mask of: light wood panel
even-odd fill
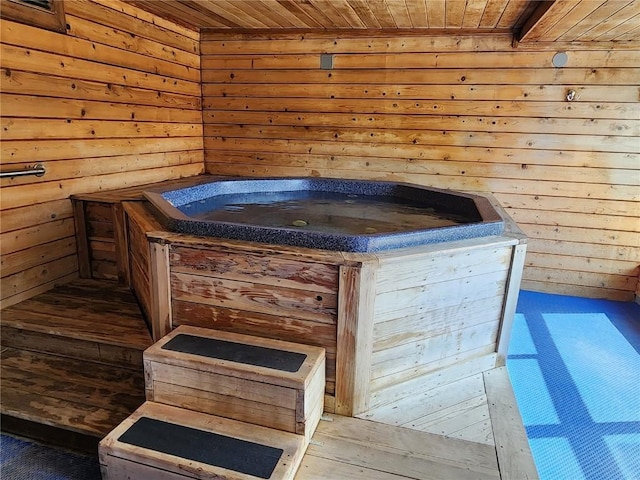
[[[519,41],[533,42],[538,41],[553,41],[557,40],[570,41],[608,41],[615,40],[629,31],[636,25],[640,11],[640,2],[633,0],[612,1],[600,0],[559,0],[554,2],[543,2],[523,26],[518,36]],[[635,39],[638,39],[636,31]]]
[[[69,195],[123,187],[196,174],[202,172],[203,148],[201,119],[199,34],[119,1],[79,0],[66,4],[67,34],[47,31],[2,19],[0,23],[1,34],[2,144],[1,149],[3,170],[20,170],[39,161],[48,170],[44,177],[21,177],[2,179],[2,306],[10,305],[76,276],[78,271]],[[112,243],[91,240],[86,247],[94,251],[95,270],[105,277],[116,278],[116,270],[104,266],[115,265],[117,256]]]
[[[417,385],[413,395],[363,413],[359,418],[371,420],[380,428],[387,428],[390,435],[397,426],[403,426],[404,435],[418,434],[416,431],[439,437],[441,441],[464,442],[474,449],[491,448],[493,455],[492,462],[496,460],[499,467],[499,479],[534,479],[538,478],[526,435],[511,386],[506,367],[499,367],[480,373],[467,376],[453,383],[442,385]],[[476,467],[489,467],[488,462],[476,458]],[[319,432],[324,428],[321,421]],[[360,428],[366,428],[364,423]],[[428,476],[419,478],[433,478]]]
[[[384,258],[379,262],[376,289],[371,367],[369,373],[371,379],[369,408],[382,407],[406,396],[413,398],[427,385],[431,388],[455,382],[473,373],[481,373],[477,369],[496,358],[491,352],[499,352],[501,332],[507,333],[510,329],[523,262],[515,262],[514,251],[520,251],[523,257],[526,245],[514,245],[518,241],[502,238],[502,243],[493,243],[485,239],[478,239],[474,245],[442,252],[409,255],[405,258]],[[487,428],[473,431],[483,438],[487,436]],[[415,392],[408,394],[410,386],[416,387]],[[513,279],[513,293],[509,280]]]
[[[310,440],[323,411],[325,386],[325,350],[317,347],[196,327],[180,326],[144,352],[147,400],[229,418],[252,424],[303,435]],[[242,353],[242,348],[261,348],[270,350],[261,355],[283,359],[290,351],[303,357],[296,371],[287,370],[260,357],[261,353],[254,350],[251,360],[240,355],[233,358],[218,358],[172,349],[168,343],[178,337],[196,339],[211,339],[232,344],[227,346]]]
[[[209,433],[259,445],[269,446],[280,452],[280,456],[272,454],[275,458],[272,473],[273,478],[292,480],[305,451],[307,443],[303,436],[193,411],[153,402],[146,402],[101,441],[99,447],[99,459],[103,476],[107,480],[115,480],[121,478],[156,478],[165,480],[172,479],[176,480],[203,477],[226,479],[249,480],[263,476],[260,471],[255,475],[237,470],[243,470],[232,465],[225,468],[210,462],[194,460],[184,457],[177,451],[168,454],[163,448],[154,448],[151,444],[144,447],[118,441],[141,417],[161,422],[160,428],[169,431],[175,430],[174,425],[185,427],[192,430]],[[251,463],[255,458],[247,456],[244,465]]]
[[[153,308],[151,282],[161,280],[158,278],[152,279],[152,270],[151,249],[146,237],[146,232],[161,228],[160,224],[154,217],[141,215],[139,211],[143,208],[141,202],[122,202],[126,235],[126,242],[117,246],[126,250],[126,262],[130,276],[130,285],[147,320],[153,318],[152,312]],[[160,333],[153,330],[153,324],[151,326],[154,338],[159,337]]]
[[[301,479],[327,479],[327,472],[331,472],[332,477],[354,480],[359,479],[388,480],[422,479],[498,479],[502,477],[493,446],[409,429],[367,420],[330,415],[326,415],[320,423],[309,448],[296,478]]]
[[[488,445],[494,445],[494,441],[482,372],[478,373],[453,382],[427,390],[418,390],[415,394],[390,404],[378,407],[363,413],[359,417],[390,425],[402,426],[411,429]]]
[[[489,64],[486,68],[470,69],[405,69],[385,71],[385,75],[380,75],[380,70],[334,70],[328,73],[319,69],[263,71],[219,68],[215,70],[203,69],[202,76],[204,83],[248,83],[252,84],[273,83],[290,83],[293,77],[296,83],[315,84],[332,84],[336,83],[359,84],[365,79],[376,78],[375,83],[398,85],[411,84],[461,84],[470,85],[495,84],[498,80],[500,85],[524,84],[535,85],[543,89],[547,84],[566,85],[633,85],[638,76],[638,68],[632,65],[627,68],[600,69],[587,67],[567,69],[555,69],[549,64],[545,64],[536,69],[516,68],[509,70],[509,78],[501,81],[505,70],[492,68]],[[504,41],[502,48],[509,48]],[[203,61],[208,57],[203,56]]]
[[[507,367],[505,366],[484,373],[484,380],[488,401],[489,411],[494,434],[497,455],[502,478],[538,479],[538,473],[529,448],[526,431],[524,427],[508,375]]]
[[[640,3],[636,0],[562,0],[539,2],[516,0],[380,0],[372,2],[357,0],[266,0],[249,2],[209,0],[167,0],[160,2],[149,0],[125,0],[166,19],[194,28],[202,28],[217,32],[228,30],[251,30],[263,33],[283,31],[300,31],[305,33],[326,30],[360,30],[373,29],[384,32],[441,32],[445,30],[452,33],[463,31],[480,33],[501,31],[513,33],[516,39],[525,44],[561,40],[565,42],[585,42],[601,44],[613,41],[617,43],[640,40],[640,32],[635,28],[640,12]]]
[[[521,45],[514,51],[508,36],[456,37],[444,36],[418,37],[406,34],[330,33],[313,32],[305,35],[261,31],[255,36],[234,31],[226,36],[219,32],[203,32],[202,44],[204,141],[207,172],[225,175],[272,176],[318,176],[394,180],[469,191],[493,192],[531,239],[531,254],[527,255],[523,286],[535,290],[632,300],[636,287],[640,252],[638,221],[640,214],[640,149],[638,142],[640,110],[637,67],[640,49],[587,49],[586,41],[567,51],[568,61],[566,68],[554,68],[550,46]],[[334,54],[334,69],[320,70],[320,53]],[[564,13],[577,20],[588,6],[585,1]],[[442,11],[460,16],[460,10],[441,2]],[[561,26],[547,20],[548,30],[559,34]],[[574,102],[565,101],[568,90],[576,90]],[[427,13],[439,6],[427,1]],[[483,15],[498,8],[487,4]]]
[[[373,2],[358,0],[312,0],[302,2],[298,0],[247,2],[199,0],[155,2],[148,0],[128,0],[128,2],[175,22],[193,27],[223,29],[305,29],[314,28],[331,29],[335,28],[354,29],[372,28],[379,29],[438,29],[442,28],[492,30],[499,28],[514,28],[521,24],[534,8],[529,3],[516,0],[495,1],[477,0],[463,2],[455,0],[412,1],[400,0],[384,0]],[[508,7],[508,15],[500,22]]]

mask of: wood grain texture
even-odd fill
[[[194,478],[205,476],[211,478],[246,480],[256,477],[212,465],[162,453],[151,449],[138,447],[117,440],[125,432],[141,417],[149,418],[251,442],[274,447],[282,450],[282,454],[275,465],[273,473],[274,478],[293,479],[307,444],[303,436],[266,428],[254,425],[250,426],[245,423],[156,403],[146,402],[99,443],[99,461],[106,469],[108,478],[113,478],[109,472],[112,465],[117,465],[122,459],[151,467],[145,472],[153,478]],[[140,470],[128,470],[127,475],[139,475]],[[169,472],[174,475],[157,476],[154,472]]]
[[[364,418],[386,424],[402,426],[414,430],[423,431],[450,438],[458,438],[469,441],[494,446],[492,427],[482,373],[477,373],[443,385],[434,387],[428,390],[421,389],[413,395],[389,404],[377,407],[358,416]]]
[[[335,286],[338,282],[338,269],[330,265],[301,261],[297,261],[264,255],[257,254],[249,255],[234,255],[230,252],[199,249],[191,249],[178,246],[171,249],[170,258],[172,271],[177,272],[211,276],[233,280],[245,280],[249,278],[253,278],[263,283],[312,291],[318,293],[331,293],[335,291]]]
[[[157,341],[171,331],[173,327],[171,300],[171,286],[168,254],[169,256],[169,247],[152,242],[149,243],[150,253],[150,267],[149,271],[150,283],[150,320],[152,336],[155,341]]]
[[[171,283],[172,299],[187,301],[234,309],[239,309],[264,314],[292,316],[313,321],[335,324],[337,313],[337,294],[325,294],[319,295],[312,292],[263,285],[254,281],[241,281],[221,280],[216,278],[178,273],[171,273]]]
[[[509,379],[506,367],[501,367],[484,373],[484,380],[489,406],[501,476],[504,479],[535,479],[539,478],[529,447],[527,437]]]
[[[79,267],[73,256],[43,255],[42,251],[69,237],[64,227],[70,219],[68,197],[74,194],[141,184],[200,173],[202,166],[199,35],[122,2],[79,1],[65,9],[68,28],[64,35],[1,19],[0,26],[2,33],[2,76],[3,132],[2,153],[3,163],[15,163],[17,170],[39,161],[46,165],[47,176],[2,179],[2,218],[20,227],[12,230],[11,241],[2,242],[2,257],[20,251],[20,257],[11,257],[13,269],[3,270],[2,306],[10,305],[76,276],[127,280],[128,274],[122,253],[110,248],[102,238],[114,236],[108,229],[110,222],[92,225],[91,240],[78,236]],[[37,204],[41,213],[48,212],[48,219],[29,214],[29,208]],[[115,223],[115,233],[121,236],[120,223]]]
[[[360,419],[331,415],[326,417],[328,421],[321,421],[314,437],[315,442],[310,445],[297,477],[299,480],[324,478],[316,468],[325,467],[335,468],[341,478],[357,479],[368,478],[382,480],[403,479],[454,478],[475,478],[479,479],[500,478],[495,455],[495,450],[492,446],[432,434]]]
[[[273,246],[262,248],[258,245],[241,242],[208,241],[201,239],[189,246],[189,237],[178,236],[170,247],[169,259],[171,272],[171,294],[173,326],[191,325],[216,329],[320,346],[327,350],[326,371],[326,393],[334,394],[336,374],[336,342],[338,270],[335,265],[324,263],[323,259],[342,257],[331,252],[309,252],[310,256],[287,248],[279,249]]]
[[[285,0],[267,5],[259,2],[224,2],[209,0],[196,0],[155,2],[147,0],[126,0],[159,16],[193,29],[203,28],[212,32],[237,31],[256,31],[264,34],[286,32],[316,33],[326,31],[364,31],[370,29],[385,33],[412,31],[416,33],[449,31],[482,33],[501,31],[519,33],[517,37],[521,42],[552,41],[557,39],[599,41],[615,40],[632,31],[625,39],[638,41],[638,32],[629,26],[634,24],[639,7],[636,1],[608,2],[604,0],[576,1],[564,0],[539,4],[520,0],[399,0],[383,0],[376,2],[365,2],[361,0],[310,0],[301,3],[295,0]]]
[[[353,416],[368,409],[371,372],[371,365],[374,339],[373,332],[376,273],[376,266],[374,261],[370,261],[356,267],[343,266],[340,271],[340,281],[338,294],[339,300],[339,312],[337,336],[337,368],[336,376],[337,380],[336,397],[336,413],[349,416]]]
[[[125,236],[118,244],[118,250],[123,252],[124,260],[127,264],[131,275],[130,285],[148,322],[157,327],[160,323],[154,324],[153,317],[154,308],[152,304],[153,298],[151,286],[152,248],[146,236],[146,232],[160,228],[160,223],[152,216],[144,215],[144,207],[138,202],[121,202],[112,205],[122,205],[123,214],[125,218],[124,223]]]
[[[207,170],[221,174],[256,176],[316,176],[401,181],[461,190],[494,193],[530,238],[533,252],[526,258],[523,287],[543,291],[632,300],[637,282],[639,183],[637,136],[638,103],[637,72],[629,76],[637,63],[638,49],[590,49],[585,41],[567,50],[570,68],[554,68],[551,61],[555,51],[529,43],[514,50],[507,36],[464,37],[432,36],[427,43],[413,36],[315,32],[301,37],[272,30],[255,38],[237,31],[223,38],[220,32],[203,32],[202,41],[204,141]],[[447,13],[472,23],[478,21],[475,2],[427,2],[427,20],[445,24]],[[557,2],[556,9],[581,24],[609,5],[601,2]],[[516,2],[479,2],[485,4],[483,16],[516,19]],[[318,54],[333,53],[335,67],[329,71],[318,69]],[[546,31],[560,39],[559,15],[545,18]],[[208,68],[231,55],[251,63],[212,69]],[[568,89],[576,90],[577,100],[568,103],[565,98]],[[588,28],[593,28],[607,18],[603,16]]]
[[[325,374],[325,350],[316,347],[195,327],[180,326],[147,350],[144,356],[147,399],[176,406],[303,435],[309,439],[316,427],[323,409]],[[225,360],[169,350],[162,347],[179,335],[188,335],[289,352],[294,352],[304,355],[304,360],[296,372],[292,372],[246,363]]]
[[[376,253],[343,253],[191,236],[158,230],[142,202],[124,206],[137,225],[129,231],[139,230],[142,248],[150,241],[151,247],[163,250],[152,276],[151,298],[170,314],[167,331],[183,324],[325,347],[326,353],[326,392],[330,398],[328,409],[351,416],[367,410],[371,400],[395,395],[419,376],[430,374],[450,382],[457,380],[461,373],[453,365],[480,359],[488,359],[473,365],[494,365],[497,337],[501,325],[505,290],[511,267],[522,268],[522,262],[513,264],[511,252],[513,247],[524,240],[522,233],[505,215],[505,236],[468,239]],[[520,276],[514,274],[514,286]]]
[[[300,342],[325,348],[327,353],[326,364],[326,387],[327,393],[333,396],[335,390],[336,368],[336,326],[329,324],[276,315],[267,315],[235,309],[229,309],[191,302],[172,301],[173,326],[189,325],[238,333],[242,333],[292,342]]]
[[[142,360],[143,351],[151,345],[152,341],[134,297],[127,288],[114,282],[82,279],[60,286],[4,309],[1,320],[2,360],[1,364],[2,414],[22,434],[36,433],[44,441],[67,438],[73,433],[86,435],[92,439],[101,438],[125,418],[144,401],[144,384]]]
[[[58,337],[61,342],[68,340],[72,343],[76,340],[90,343],[90,349],[99,352],[99,344],[135,350],[139,354],[152,343],[136,301],[126,287],[119,286],[114,282],[107,282],[95,280],[77,280],[73,284],[57,287],[54,291],[44,293],[3,310],[2,321],[3,327],[10,328],[23,339],[33,333]],[[60,343],[62,350],[56,350],[43,345],[43,351],[65,355],[64,343]],[[108,363],[106,355],[103,360]],[[142,364],[138,358],[137,365]],[[100,352],[97,359],[102,358]]]
[[[415,390],[413,395],[373,408],[359,417],[379,423],[369,423],[376,428],[383,423],[391,439],[394,433],[393,427],[402,426],[405,434],[427,432],[443,441],[466,441],[469,449],[457,450],[457,461],[472,461],[479,470],[483,467],[496,468],[497,479],[534,479],[538,476],[505,366],[465,376],[453,383],[424,385],[423,389]],[[491,454],[483,459],[476,457],[472,460],[468,455],[478,455],[483,449],[490,449]],[[345,427],[342,433],[346,438],[349,434],[349,429]],[[325,425],[321,422],[318,432],[322,432]],[[416,478],[433,478],[428,476]],[[360,424],[361,428],[368,424]],[[435,450],[429,451],[436,455]]]

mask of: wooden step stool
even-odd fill
[[[258,478],[275,480],[293,479],[306,449],[306,442],[303,436],[270,429],[162,404],[146,402],[99,443],[99,458],[103,480],[138,479],[170,480],[203,479],[254,480]]]
[[[181,326],[144,351],[145,384],[147,400],[171,405],[302,435],[309,441],[323,413],[325,382],[325,351],[321,348],[214,330],[187,326]]]

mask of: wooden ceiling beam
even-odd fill
[[[537,29],[539,29],[542,22],[550,12],[553,12],[553,7],[559,2],[555,1],[542,1],[525,22],[519,32],[515,35],[515,39],[518,43],[527,40],[527,37],[533,36]]]
[[[441,36],[459,37],[470,36],[479,36],[479,37],[500,35],[511,36],[513,32],[509,29],[478,30],[470,29],[454,29],[386,28],[373,29],[369,28],[331,28],[327,29],[309,28],[254,29],[242,28],[205,28],[201,28],[201,32],[222,37],[230,37],[234,35],[242,35],[253,36],[257,38],[261,37],[267,39],[271,36],[277,37],[288,36],[292,38],[298,38],[306,36],[329,37],[335,36],[356,38],[361,37],[388,37],[393,38],[405,36],[418,36],[422,37]]]

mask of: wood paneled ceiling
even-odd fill
[[[161,0],[126,0],[156,15],[194,29],[211,29],[220,31],[239,30],[325,30],[346,29],[392,31],[396,30],[445,31],[453,33],[510,32],[521,42],[547,42],[640,41],[640,0],[550,0],[542,1],[520,0]]]

